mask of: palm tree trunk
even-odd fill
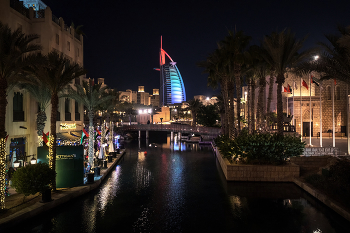
[[[196,124],[196,112],[192,110],[192,120],[193,118],[192,122],[192,126],[194,126],[195,128]]]
[[[237,101],[237,108],[236,112],[237,116],[237,133],[239,133],[241,128],[240,127],[240,122],[241,104],[241,100],[240,102],[241,96],[241,88],[240,65],[236,64],[234,64],[235,81],[236,87],[236,91],[237,97],[236,95]]]
[[[263,76],[262,75],[259,79],[259,94],[258,98],[257,113],[257,120],[258,126],[259,128],[263,128],[263,123],[264,119],[263,119],[265,115],[263,109],[264,109],[263,100],[263,94],[265,89],[264,87],[266,84],[265,77]]]
[[[228,86],[227,84],[228,88],[229,103],[228,106],[228,115],[227,113],[228,118],[229,134],[229,136],[232,140],[236,135],[235,125],[234,114],[234,85],[232,81],[229,81]]]
[[[284,75],[282,74],[278,74],[277,79],[277,125],[278,133],[279,135],[283,135],[283,110],[282,93],[282,86],[284,82]]]
[[[266,112],[268,115],[271,111],[270,108],[271,110],[272,95],[273,91],[274,79],[275,79],[272,73],[270,74],[269,85],[268,101],[267,104]],[[271,119],[266,119],[270,122]]]
[[[250,110],[251,114],[251,120],[250,120],[251,122],[252,132],[254,132],[256,124],[255,117],[255,81],[252,81],[251,90],[251,103],[250,108],[251,106],[251,112]]]
[[[41,109],[37,115],[37,128],[38,140],[38,144],[39,146],[43,146],[43,142],[42,138],[44,131],[45,126],[45,122],[47,119],[46,113],[45,110]]]
[[[6,92],[7,86],[7,81],[5,77],[0,76],[0,175],[1,173],[0,180],[0,209],[5,209],[5,192],[4,192],[6,184],[5,182],[6,166],[5,162],[6,160],[6,137],[7,133],[5,127],[6,112],[7,100],[7,96]]]
[[[229,130],[231,124],[229,116],[229,107],[230,105],[228,91],[228,81],[227,76],[223,76],[225,77],[222,77],[222,81],[221,85],[222,89],[222,93],[224,105],[225,113],[225,123],[224,121],[225,127],[224,126],[225,131],[224,134],[229,136],[230,131]]]
[[[95,166],[95,164],[93,164],[94,158],[94,129],[93,122],[94,114],[93,110],[90,110],[88,114],[89,114],[89,132],[88,147],[89,145],[88,152],[88,160],[90,164],[91,167]]]
[[[248,82],[248,87],[247,100],[245,104],[248,105],[247,110],[247,119],[246,117],[248,124],[248,132],[251,133],[252,133],[252,119],[251,115],[252,115],[251,109],[252,103],[252,94],[251,96],[252,92],[252,78],[250,78]]]
[[[58,96],[56,91],[56,93],[54,92],[51,97],[51,103],[52,107],[51,112],[50,132],[49,143],[49,164],[50,168],[56,171],[56,122],[57,118],[58,102]],[[56,189],[56,179],[55,179],[52,184],[52,190],[55,191]]]

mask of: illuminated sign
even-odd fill
[[[70,124],[64,123],[66,124],[61,124],[60,127],[61,130],[74,129],[76,129],[76,123]]]

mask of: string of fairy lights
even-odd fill
[[[6,156],[5,150],[6,142],[6,138],[0,138],[0,188],[1,192],[0,199],[0,207],[1,209],[5,209],[5,196],[6,190],[8,195],[8,186],[5,184],[8,183],[8,177],[6,180],[6,162],[5,164]],[[7,182],[6,181],[7,179]]]

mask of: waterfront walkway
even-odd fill
[[[41,203],[41,194],[30,195],[24,199],[24,195],[16,193],[14,189],[10,187],[10,196],[5,198],[5,205],[8,210],[4,213],[0,213],[0,228],[2,229],[10,227],[15,225],[23,221],[53,208],[54,208],[75,198],[91,191],[99,187],[102,182],[115,166],[123,157],[125,153],[125,149],[123,149],[119,155],[118,153],[116,158],[113,158],[112,162],[107,163],[107,169],[101,169],[99,177],[95,177],[94,183],[76,187],[59,189],[51,194],[52,202]]]

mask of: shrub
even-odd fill
[[[275,134],[263,133],[257,134],[249,134],[247,130],[242,130],[240,134],[233,140],[230,139],[226,136],[219,136],[215,141],[223,157],[233,161],[239,160],[245,163],[254,164],[281,164],[286,162],[288,158],[302,154],[305,143],[300,141],[300,137],[286,136],[282,136]]]
[[[14,172],[12,179],[12,185],[16,190],[17,193],[22,193],[26,196],[35,194],[38,192],[43,193],[49,186],[54,180],[56,176],[56,172],[53,169],[49,168],[48,164],[39,162],[38,164],[30,165],[25,166],[20,168]]]

